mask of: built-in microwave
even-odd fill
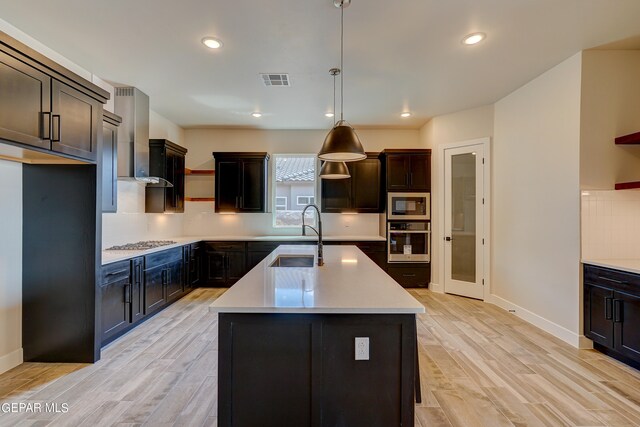
[[[430,220],[430,193],[402,193],[388,192],[387,215],[387,220]]]

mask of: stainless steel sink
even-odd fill
[[[268,267],[313,267],[314,263],[314,255],[279,255]]]

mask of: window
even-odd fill
[[[273,182],[273,226],[277,228],[290,227],[300,228],[302,224],[302,211],[305,206],[315,201],[316,183],[316,170],[317,160],[315,155],[275,154],[273,158],[273,172],[272,176]],[[315,226],[315,212],[312,208],[305,212],[305,224]]]
[[[282,211],[287,210],[287,197],[282,196],[278,197],[278,195],[275,199],[275,209],[278,211]]]
[[[315,198],[312,196],[297,196],[297,205],[303,207],[309,204],[314,204],[314,202]]]

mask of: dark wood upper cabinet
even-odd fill
[[[95,163],[98,159],[98,141],[101,130],[103,104],[109,97],[108,93],[92,83],[73,73],[4,33],[0,32],[0,140],[18,145],[22,144],[41,151],[46,151]]]
[[[109,212],[113,213],[117,211],[117,129],[122,120],[120,117],[107,111],[103,111],[103,118],[102,136],[103,140],[102,161],[102,212]]]
[[[383,196],[381,165],[378,153],[368,153],[367,158],[360,161],[346,163],[351,177],[346,179],[326,179],[321,181],[321,206],[322,212],[333,213],[348,212],[371,213],[379,213],[383,211]]]
[[[169,141],[164,139],[152,139],[149,141],[150,153],[150,165],[149,170],[150,176],[160,177],[171,183],[173,187],[166,187],[161,184],[155,185],[147,185],[145,203],[147,213],[184,213],[185,179],[185,157],[187,149]]]
[[[267,212],[267,191],[268,185],[267,180],[269,155],[265,153],[245,152],[214,152],[216,176],[215,181],[215,212]]]
[[[98,146],[98,131],[101,127],[102,111],[102,104],[83,93],[63,83],[53,80],[52,91],[51,134],[52,151],[90,160],[97,160]]]
[[[0,139],[29,145],[46,149],[51,149],[50,131],[51,109],[51,77],[18,60],[12,56],[0,51]]]
[[[387,191],[425,191],[429,192],[431,189],[431,150],[384,150],[385,157],[386,185]]]

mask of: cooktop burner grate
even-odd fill
[[[122,245],[118,245],[105,249],[108,250],[146,250],[168,245],[175,244],[175,241],[161,240],[154,240],[152,241],[142,241],[134,243],[130,243]]]

